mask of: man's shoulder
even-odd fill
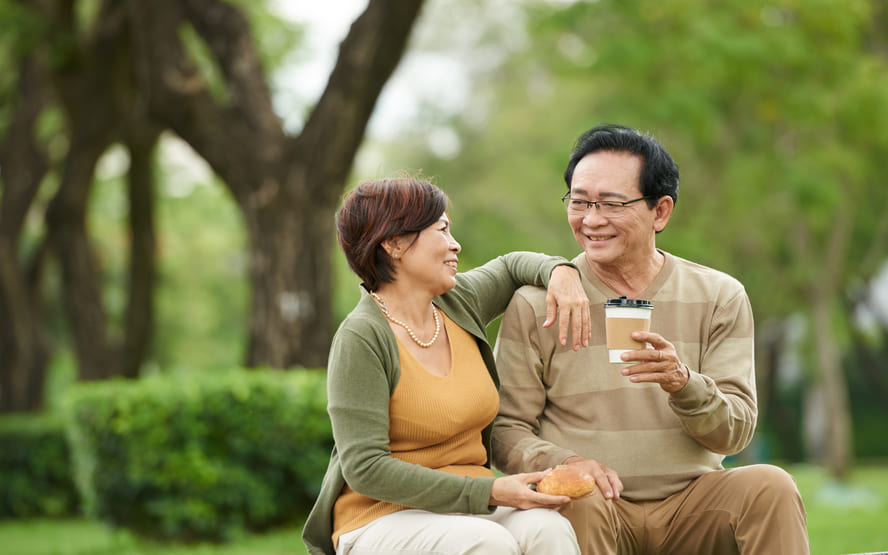
[[[738,279],[724,271],[693,261],[673,255],[669,255],[675,260],[676,275],[681,277],[683,282],[686,282],[696,288],[700,288],[705,290],[714,288],[737,291],[745,290],[744,286]]]
[[[535,310],[541,309],[545,313],[546,307],[547,288],[530,285],[524,285],[517,289],[513,295],[511,303],[523,302],[529,305]]]

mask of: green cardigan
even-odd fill
[[[345,483],[357,492],[372,498],[439,513],[463,513],[486,514],[495,510],[488,504],[494,478],[473,478],[449,474],[399,460],[391,456],[389,448],[389,399],[400,377],[400,364],[396,340],[387,321],[372,298],[363,290],[358,304],[342,323],[334,337],[328,360],[328,408],[333,428],[334,446],[319,496],[304,526],[303,539],[310,554],[333,554],[332,533],[332,508]],[[434,300],[435,304],[457,324],[475,337],[488,371],[497,387],[499,383],[491,348],[487,340],[486,326],[505,310],[515,290],[522,285],[547,286],[551,272],[557,265],[570,264],[566,259],[533,253],[515,252],[497,258],[478,268],[457,275],[455,287]],[[491,461],[490,440],[492,424],[483,431],[482,438]]]

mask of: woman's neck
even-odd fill
[[[392,317],[396,318],[420,329],[428,325],[434,326],[434,316],[431,309],[433,297],[427,293],[412,288],[400,287],[395,283],[386,283],[379,286],[375,292],[378,298]]]

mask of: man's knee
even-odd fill
[[[806,514],[801,497],[794,479],[787,471],[772,465],[755,465],[745,468],[745,480],[750,488],[749,496],[744,504],[744,510],[738,522],[736,532],[736,541],[742,552],[761,553],[809,553],[806,518]]]
[[[588,542],[593,537],[598,538],[598,541],[613,540],[615,543],[618,536],[618,519],[614,505],[615,501],[606,499],[597,491],[595,494],[573,501],[560,507],[559,512],[569,520],[574,529],[582,547],[584,542]]]
[[[765,464],[760,464],[743,467],[747,484],[754,485],[758,493],[757,497],[764,497],[770,502],[800,502],[800,495],[795,480],[788,472],[777,466]]]

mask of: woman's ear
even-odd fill
[[[402,245],[401,236],[397,237],[391,237],[387,239],[382,242],[382,247],[384,248],[391,258],[396,259],[396,260],[400,258],[402,250]]]

